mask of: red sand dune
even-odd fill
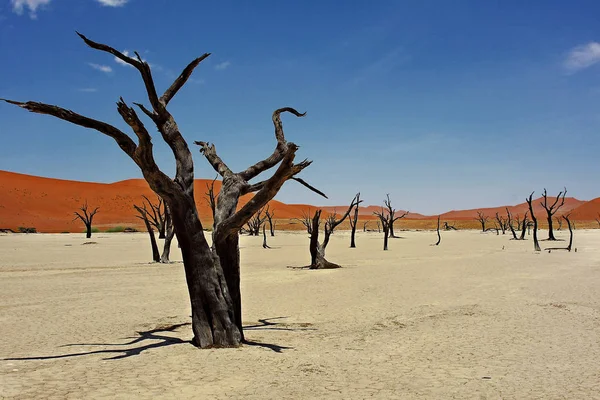
[[[140,204],[143,194],[154,200],[154,194],[143,179],[132,179],[109,184],[72,181],[39,177],[4,171],[0,171],[0,229],[5,228],[16,230],[19,226],[34,227],[40,232],[81,232],[85,229],[80,221],[73,221],[74,213],[87,199],[90,208],[101,207],[94,220],[94,226],[101,230],[117,226],[143,228],[140,220],[135,217],[133,204]],[[316,206],[304,204],[287,204],[274,200],[269,203],[275,213],[275,219],[282,220],[277,225],[290,229],[301,229],[301,224],[289,223],[290,218],[300,218],[303,212],[310,210],[314,212]],[[600,198],[586,202],[568,197],[560,213],[573,210],[572,218],[578,220],[594,220],[600,212]],[[210,180],[197,179],[195,183],[196,201],[203,224],[208,227],[212,222],[211,213],[205,195]],[[492,218],[498,212],[504,215],[506,207],[498,207],[458,211],[451,211],[442,215],[443,220],[474,220],[479,209]],[[372,205],[358,208],[362,220],[374,220],[373,211],[379,211],[382,207]],[[514,215],[523,215],[527,207],[527,203],[508,207]],[[428,220],[438,218],[410,212],[406,218],[412,220]],[[347,206],[321,207],[327,213],[336,210],[339,215],[347,210]],[[536,215],[543,218],[542,209],[537,199],[535,205]],[[241,207],[249,200],[250,194],[240,200]],[[215,188],[218,192],[221,185],[221,181],[215,181]]]

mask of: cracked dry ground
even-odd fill
[[[325,398],[361,399],[365,398],[590,399],[600,397],[600,231],[576,231],[576,252],[533,253],[531,242],[508,241],[508,237],[468,232],[445,232],[440,247],[431,246],[435,232],[401,232],[403,238],[390,240],[390,252],[381,251],[381,236],[369,233],[357,236],[358,249],[348,249],[348,233],[336,232],[328,249],[328,258],[345,266],[341,270],[313,271],[285,268],[304,265],[309,260],[306,234],[282,233],[270,240],[271,250],[261,249],[262,238],[243,237],[241,242],[244,310],[248,339],[254,343],[237,349],[199,350],[190,345],[189,309],[181,263],[162,265],[141,263],[149,257],[147,238],[144,234],[96,234],[92,245],[84,245],[82,235],[0,235],[0,397],[13,399],[149,398],[272,399]]]

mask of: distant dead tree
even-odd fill
[[[515,240],[518,240],[515,230],[513,226],[512,217],[508,207],[506,207],[507,217],[507,223],[510,230],[513,236],[514,241]]]
[[[382,206],[381,211],[374,211],[374,215],[375,215],[380,219],[377,223],[379,231],[380,233],[381,229],[380,226],[383,226],[384,236],[383,250],[386,251],[388,250],[388,245],[389,229],[391,217],[389,213],[386,213]]]
[[[366,232],[367,230],[367,226],[369,221],[365,221],[363,224],[363,232]],[[599,224],[600,226],[600,221],[598,222]]]
[[[264,208],[260,208],[256,213],[247,223],[247,229],[248,231],[250,236],[259,236],[260,232],[260,228],[261,228],[266,219],[266,216],[263,216]]]
[[[381,225],[380,220],[377,220],[376,223],[377,223],[378,233],[381,233]]]
[[[325,259],[325,251],[331,235],[337,226],[341,224],[348,216],[354,207],[363,202],[357,198],[360,196],[357,194],[352,201],[349,207],[340,219],[328,219],[324,226],[324,239],[322,244],[318,242],[320,221],[322,210],[317,210],[313,216],[309,249],[311,256],[311,262],[310,269],[327,269],[340,268],[340,265],[330,262]]]
[[[495,216],[498,224],[499,229],[501,230],[503,235],[506,233],[507,226],[507,222],[505,218],[502,215],[501,217],[497,211]],[[498,227],[497,230],[498,232]]]
[[[270,207],[268,204],[265,210],[265,216],[269,224],[270,236],[276,236],[274,235],[275,229],[275,223],[273,219],[275,215],[274,213],[274,209],[270,211]]]
[[[272,116],[277,144],[272,154],[241,172],[235,174],[218,155],[214,145],[204,142],[196,142],[202,154],[224,181],[216,207],[212,246],[206,240],[194,198],[194,167],[192,154],[173,116],[167,109],[169,103],[189,79],[195,68],[211,54],[207,53],[190,62],[162,95],[157,90],[150,66],[137,52],[133,58],[107,45],[90,40],[78,33],[85,43],[92,48],[109,54],[138,71],[143,81],[150,108],[140,103],[134,103],[155,125],[165,143],[170,147],[176,162],[175,177],[165,174],[155,162],[151,135],[134,109],[121,98],[117,103],[117,109],[122,118],[135,134],[137,141],[113,125],[78,114],[70,110],[49,104],[34,102],[4,101],[35,113],[46,114],[89,129],[93,129],[115,140],[117,144],[138,166],[151,189],[163,199],[169,208],[182,255],[191,308],[192,343],[199,347],[237,347],[244,341],[241,309],[239,231],[253,215],[276,195],[286,181],[294,180],[320,195],[324,194],[296,176],[311,164],[308,160],[294,163],[298,146],[286,140],[280,115],[288,112],[300,118],[305,115],[289,107],[277,109]],[[275,171],[270,178],[252,184],[248,183],[260,174],[275,167]],[[237,209],[239,198],[249,193],[256,193],[245,205]]]
[[[208,183],[206,184],[207,192],[205,192],[206,200],[206,201],[209,206],[210,207],[213,220],[213,231],[215,227],[215,214],[217,198],[217,196],[219,195],[215,194],[214,184],[218,176],[218,174],[212,181],[210,185]]]
[[[302,211],[302,215],[301,218],[294,218],[291,220],[296,220],[300,222],[301,224],[305,226],[306,229],[308,234],[312,234],[312,229],[313,225],[312,220],[313,219],[310,215],[310,209],[309,207],[308,211]]]
[[[478,211],[477,214],[478,215],[476,219],[481,225],[482,229],[482,232],[486,232],[486,224],[489,220],[489,217],[485,216],[482,211]]]
[[[519,240],[525,240],[525,236],[528,225],[528,218],[527,220],[528,211],[526,211],[524,215],[523,220],[520,222],[521,226],[521,234],[519,238]]]
[[[451,230],[457,230],[457,228],[455,226],[451,225],[450,226],[448,222],[444,222],[444,228],[446,231]]]
[[[513,219],[517,222],[517,226],[516,230],[519,231],[521,230],[521,222],[522,224],[521,218],[519,214],[517,214],[517,216]]]
[[[170,263],[170,249],[172,240],[175,236],[175,232],[169,208],[165,204],[165,219],[166,233],[164,242],[163,247],[163,251],[160,258],[161,263]]]
[[[530,198],[526,198],[529,207],[529,211],[533,222],[533,232],[534,250],[537,251],[541,251],[541,250],[537,237],[537,232],[538,226],[537,219],[534,214],[532,203],[532,197],[534,192],[532,192],[529,197]]]
[[[91,238],[92,234],[92,227],[93,217],[98,213],[99,207],[97,207],[93,210],[89,211],[88,206],[87,199],[86,201],[79,210],[82,212],[76,211],[74,212],[75,216],[74,221],[79,219],[83,222],[86,228],[86,238]]]
[[[149,212],[145,200],[142,205],[143,206],[133,205],[134,209],[139,213],[136,217],[144,221],[150,240],[152,252],[152,258],[154,262],[160,262],[161,260],[156,240],[152,226],[149,216]]]
[[[149,221],[159,234],[158,239],[165,239],[166,231],[166,219],[165,206],[162,199],[157,195],[157,202],[155,205],[147,196],[143,195],[142,196],[146,203],[149,205],[148,216]]]
[[[570,234],[569,245],[565,248],[546,248],[545,250],[549,251],[554,250],[566,250],[570,252],[571,252],[572,248],[573,240],[573,233],[572,224],[569,218],[571,214],[569,213],[570,214],[563,215],[562,218],[567,222]]]
[[[389,229],[389,237],[391,238],[395,238],[398,236],[395,236],[393,228],[394,224],[394,222],[407,216],[409,214],[408,210],[401,215],[396,217],[395,214],[396,214],[396,210],[392,207],[391,202],[389,196],[389,194],[386,195],[387,198],[384,202],[385,207],[387,211],[389,218],[388,217]]]
[[[351,237],[350,248],[356,248],[355,237],[356,229],[358,221],[359,210],[359,206],[357,205],[354,209],[354,214],[349,216],[349,220],[351,228]],[[361,201],[360,200],[360,193],[358,193],[357,196],[357,200]],[[366,225],[365,223],[364,228],[366,231]]]
[[[334,233],[335,227],[335,223],[337,219],[337,213],[335,207],[332,214],[330,212],[326,218],[325,227],[326,231],[328,226],[333,226],[333,227],[329,233],[330,235]]]
[[[262,226],[263,239],[263,243],[262,247],[266,249],[270,249],[270,248],[267,243],[266,228],[264,224]]]
[[[545,188],[542,195],[543,199],[540,203],[545,210],[547,214],[548,228],[548,240],[557,240],[554,236],[553,229],[553,225],[552,220],[555,213],[563,206],[565,202],[565,198],[567,191],[566,186],[563,191],[560,192],[553,203],[549,206],[547,192]]]
[[[439,214],[437,221],[437,234],[438,240],[435,244],[435,246],[437,246],[439,245],[441,241],[440,228],[440,220],[441,216]]]
[[[559,215],[559,217],[555,217],[556,223],[557,221],[558,226],[556,230],[558,231],[562,230],[562,219]]]
[[[599,226],[600,228],[600,212],[598,215],[598,218],[595,219]]]

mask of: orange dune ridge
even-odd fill
[[[99,207],[99,212],[94,218],[94,227],[103,230],[119,226],[143,229],[143,225],[136,215],[132,204],[141,204],[142,194],[155,201],[156,196],[143,179],[131,179],[108,184],[100,183],[73,181],[39,177],[0,170],[0,229],[11,229],[16,231],[18,227],[35,227],[38,232],[58,233],[63,232],[82,232],[85,226],[79,221],[74,221],[74,212],[87,201],[90,208]],[[273,199],[269,204],[274,211],[278,229],[304,229],[303,224],[292,219],[302,217],[303,213],[313,213],[318,207],[324,211],[324,216],[335,211],[339,216],[347,210],[348,205],[321,207],[305,204],[286,204]],[[573,220],[592,221],[600,215],[600,197],[588,202],[566,197],[565,205],[560,209],[559,214],[571,211]],[[471,223],[477,215],[477,211],[481,211],[492,219],[497,211],[501,215],[505,214],[505,207],[496,207],[458,211],[452,211],[442,214],[442,221],[459,221],[457,226],[477,228],[476,224]],[[196,203],[203,225],[209,228],[212,224],[212,215],[206,199],[207,186],[212,182],[208,179],[196,179],[195,184]],[[399,222],[400,226],[407,228],[434,228],[433,220],[438,218],[411,212]],[[381,210],[381,206],[370,205],[358,208],[361,221],[371,221],[376,219],[372,212]],[[527,203],[507,207],[514,216],[522,216],[527,209]],[[535,213],[542,224],[546,217],[538,198],[535,202]],[[240,208],[250,199],[252,195],[246,195],[240,199]],[[215,181],[215,192],[221,188],[221,181]],[[347,230],[347,222],[339,228]],[[370,230],[377,226],[369,222]],[[405,212],[398,210],[397,215]]]

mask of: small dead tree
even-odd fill
[[[562,219],[559,215],[559,217],[555,217],[556,223],[557,221],[558,226],[556,230],[559,231],[563,230],[562,229]]]
[[[262,247],[266,249],[270,249],[270,248],[267,243],[266,228],[264,224],[262,226],[263,239],[263,243]]]
[[[206,186],[207,192],[205,192],[206,199],[205,199],[211,210],[211,212],[213,220],[213,231],[215,227],[215,214],[217,199],[218,194],[215,194],[215,187],[214,189],[215,182],[218,176],[218,174],[212,181],[210,185],[207,182]]]
[[[407,216],[410,213],[407,211],[403,213],[403,214],[399,216],[395,216],[396,212],[396,210],[392,207],[391,202],[389,196],[389,194],[386,195],[386,200],[384,200],[384,204],[387,211],[389,217],[388,221],[389,225],[389,237],[392,238],[397,238],[394,233],[394,222]]]
[[[164,242],[163,247],[163,251],[160,258],[160,263],[170,263],[170,249],[172,240],[175,236],[175,232],[174,227],[172,221],[171,214],[168,207],[165,204],[165,219],[166,233]]]
[[[377,220],[376,223],[377,223],[378,233],[381,233],[381,224],[380,220]]]
[[[275,214],[274,215],[274,210],[270,210],[270,206],[268,204],[265,210],[265,216],[269,224],[270,236],[276,236],[274,235],[275,229],[275,223],[273,219]]]
[[[440,228],[440,218],[441,216],[439,214],[437,221],[437,232],[438,240],[435,244],[435,246],[437,246],[439,245],[441,241]]]
[[[313,217],[310,216],[310,208],[306,211],[302,211],[302,215],[301,218],[295,218],[291,220],[295,220],[298,221],[303,225],[304,225],[306,229],[308,234],[312,234],[312,229],[313,225],[312,221]]]
[[[563,206],[565,202],[565,198],[567,191],[565,186],[564,191],[560,191],[554,202],[550,205],[548,202],[548,198],[546,189],[544,189],[542,196],[544,197],[540,203],[545,210],[547,214],[548,228],[548,240],[555,241],[556,239],[553,232],[553,224],[552,220],[555,213]]]
[[[369,221],[365,221],[363,224],[363,232],[366,232],[367,230],[367,226]],[[600,226],[600,221],[599,224]]]
[[[486,224],[489,220],[489,217],[485,216],[482,211],[478,211],[477,214],[478,215],[476,219],[481,225],[482,229],[482,232],[486,232]]]
[[[152,203],[148,197],[144,195],[142,195],[143,198],[147,203],[149,207],[148,212],[148,217],[149,221],[159,234],[158,239],[165,239],[166,229],[166,219],[165,206],[162,199],[157,195],[157,204]]]
[[[384,237],[383,250],[386,251],[388,250],[388,240],[389,234],[390,218],[391,220],[390,215],[389,213],[385,213],[383,207],[382,207],[380,212],[376,211],[373,213],[379,218],[378,223],[378,228],[379,230],[381,225],[383,227]]]
[[[152,224],[150,221],[149,214],[150,214],[147,208],[145,201],[144,201],[141,207],[137,205],[133,205],[134,209],[139,213],[136,217],[144,221],[150,240],[152,252],[152,258],[154,262],[160,262],[161,258],[152,226]]]
[[[79,219],[83,222],[86,228],[86,238],[91,238],[92,234],[92,227],[93,217],[98,213],[99,207],[97,207],[93,210],[89,211],[88,206],[87,199],[86,201],[79,210],[74,212],[75,216],[74,221]]]
[[[311,256],[311,262],[310,269],[325,269],[340,268],[340,265],[330,262],[325,259],[325,251],[330,239],[331,235],[337,226],[341,224],[349,215],[353,208],[362,202],[357,194],[353,199],[349,207],[340,219],[336,219],[328,218],[324,228],[324,239],[322,244],[318,242],[320,221],[322,210],[317,210],[313,216],[310,243],[309,248]]]
[[[446,231],[451,230],[457,230],[457,228],[455,226],[451,225],[450,226],[448,222],[444,222],[444,228]]]
[[[355,237],[356,229],[358,221],[359,209],[358,204],[354,209],[354,214],[349,216],[349,220],[351,228],[351,237],[350,248],[356,248]],[[357,200],[360,200],[360,193],[358,193],[357,196]],[[365,228],[363,229],[366,229],[366,225],[365,223]]]
[[[506,233],[507,226],[506,221],[506,219],[502,216],[500,216],[498,212],[497,212],[495,216],[498,224],[499,229],[501,230],[503,235]],[[498,228],[496,228],[497,232],[498,234]]]
[[[263,225],[266,219],[266,216],[263,216],[264,209],[262,208],[257,211],[257,212],[247,223],[247,228],[250,236],[259,236],[260,232],[260,229]]]
[[[513,236],[514,241],[515,240],[518,240],[515,230],[513,226],[512,217],[508,207],[506,207],[507,216],[507,220],[508,226]]]
[[[524,215],[523,219],[521,223],[521,234],[519,238],[519,240],[525,240],[526,231],[528,226],[528,218],[527,220],[528,211],[526,211]]]
[[[533,232],[534,250],[537,251],[541,251],[541,250],[537,237],[537,232],[538,226],[537,219],[534,214],[532,203],[532,197],[534,192],[532,192],[529,197],[530,198],[526,198],[529,207],[529,211],[533,222]]]
[[[600,228],[600,212],[598,215],[598,218],[595,219],[599,226]]]
[[[115,140],[118,146],[137,164],[150,187],[168,206],[181,250],[191,306],[191,325],[194,336],[192,343],[199,347],[237,347],[244,341],[241,308],[239,242],[238,232],[254,214],[274,197],[286,181],[294,180],[321,195],[327,196],[296,176],[312,163],[307,160],[294,164],[298,146],[286,140],[280,115],[287,112],[299,117],[305,116],[289,106],[276,110],[272,116],[277,144],[273,154],[240,172],[235,174],[218,155],[214,145],[204,142],[195,142],[208,162],[223,179],[223,185],[216,207],[212,246],[208,246],[194,199],[194,168],[192,154],[174,118],[167,108],[168,104],[186,83],[197,66],[211,54],[206,53],[190,62],[161,96],[157,91],[150,66],[138,53],[132,58],[107,45],[93,41],[78,33],[82,40],[92,48],[109,54],[137,70],[143,81],[150,108],[138,103],[134,103],[154,124],[173,153],[176,163],[175,178],[170,177],[159,168],[155,161],[150,134],[134,109],[121,98],[117,104],[118,112],[137,137],[137,143],[128,135],[114,126],[54,105],[30,101],[24,102],[9,100],[4,101],[35,113],[50,115],[74,124],[97,131]],[[277,165],[271,178],[252,184],[248,181]],[[237,211],[237,206],[240,196],[255,192],[251,200]]]

